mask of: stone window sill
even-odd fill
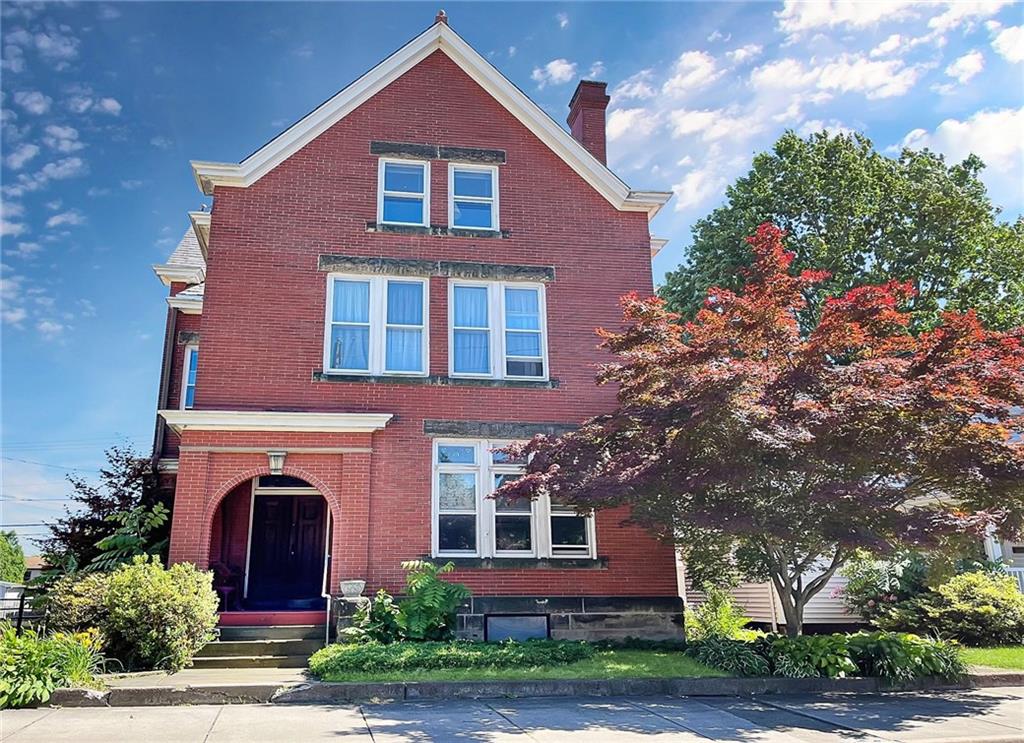
[[[530,380],[515,380],[460,378],[443,375],[418,376],[382,375],[366,375],[335,373],[313,370],[312,375],[312,382],[354,382],[359,383],[440,386],[452,386],[533,389],[557,389],[561,383],[556,379],[534,381]]]
[[[441,225],[421,226],[386,224],[370,221],[366,222],[366,233],[382,233],[427,236],[464,237],[478,239],[507,239],[511,237],[511,231],[506,229],[500,230],[488,230],[464,228],[451,228]]]
[[[593,559],[547,558],[485,558],[433,557],[424,555],[423,559],[441,563],[452,562],[458,569],[513,570],[604,570],[608,568],[608,557],[600,557]]]

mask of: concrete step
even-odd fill
[[[317,625],[298,625],[240,626],[219,626],[220,640],[225,641],[273,640],[283,639],[288,640],[324,639],[325,634],[325,624]]]
[[[221,640],[207,644],[198,652],[197,657],[292,655],[307,657],[322,647],[324,642],[322,637],[318,639],[272,639],[228,641]]]
[[[260,655],[258,656],[230,656],[194,657],[193,667],[197,669],[224,668],[305,668],[309,657],[305,655]]]

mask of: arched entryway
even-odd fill
[[[221,598],[221,611],[287,611],[320,610],[325,607],[324,591],[326,578],[330,573],[331,514],[326,500],[318,490],[302,479],[287,475],[263,475],[239,484],[225,496],[217,508],[211,525],[210,564],[215,576],[215,586]]]

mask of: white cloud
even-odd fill
[[[508,47],[507,53],[509,58],[515,57],[515,56],[517,52],[517,47],[513,45]]]
[[[36,325],[36,329],[42,336],[44,340],[53,340],[60,337],[66,329],[65,325],[54,320],[46,319],[42,319]]]
[[[24,307],[9,307],[5,305],[0,311],[0,317],[3,323],[15,326],[20,327],[22,322],[27,318],[27,312]],[[7,479],[5,475],[5,480]]]
[[[25,214],[25,207],[20,203],[8,201],[2,201],[0,204],[0,218],[9,219],[21,217]]]
[[[903,95],[911,89],[925,70],[920,66],[906,66],[902,60],[871,60],[861,55],[843,54],[821,67],[818,85],[820,89],[862,93],[869,99],[880,99]]]
[[[632,137],[646,137],[654,132],[660,124],[660,118],[654,113],[643,108],[615,109],[609,115],[607,125],[607,138],[609,142],[615,141],[627,136]]]
[[[5,164],[12,169],[16,170],[20,169],[40,153],[40,149],[37,145],[28,143],[22,143],[9,153],[4,160]]]
[[[612,98],[625,100],[634,99],[646,99],[654,97],[657,93],[651,83],[653,76],[653,69],[644,69],[616,85],[612,92]]]
[[[91,187],[86,192],[87,196],[94,198],[107,195],[111,192],[109,188],[103,187]]]
[[[95,105],[97,110],[116,116],[120,114],[122,110],[122,106],[116,99],[109,97],[105,97],[97,101]]]
[[[765,64],[753,69],[750,74],[750,83],[755,89],[794,90],[806,88],[812,85],[820,74],[818,70],[805,68],[802,62],[792,58],[783,58]]]
[[[39,243],[33,242],[19,242],[14,249],[5,249],[5,254],[14,256],[20,258],[29,258],[42,251],[42,247]]]
[[[709,43],[713,43],[717,41],[723,41],[728,42],[731,38],[731,34],[724,34],[718,30],[716,30],[706,37],[706,39]]]
[[[32,174],[19,174],[14,184],[7,183],[3,187],[3,192],[6,196],[14,198],[21,197],[24,193],[37,191],[43,188],[52,180],[61,180],[78,176],[87,172],[87,165],[80,157],[68,157],[55,162],[47,163],[38,171]]]
[[[775,13],[779,29],[789,34],[798,34],[802,32],[816,29],[848,26],[858,28],[873,26],[882,21],[896,21],[915,15],[918,10],[916,0],[875,0],[875,2],[859,2],[855,0],[817,0],[813,2],[807,2],[803,0],[785,0],[782,10]]]
[[[121,15],[120,11],[112,5],[102,4],[99,9],[98,16],[101,20],[113,20],[119,18]]]
[[[671,187],[676,197],[675,210],[682,211],[699,206],[720,193],[726,184],[726,180],[713,165],[686,173],[680,181]]]
[[[742,64],[753,59],[758,56],[763,52],[763,46],[758,44],[748,44],[726,53],[726,56],[736,64]]]
[[[81,213],[73,209],[52,216],[46,221],[46,225],[49,229],[61,226],[77,226],[85,223],[85,218]]]
[[[85,146],[78,138],[78,132],[75,128],[68,126],[48,125],[45,129],[45,134],[42,140],[47,146],[60,152],[69,153],[80,149]]]
[[[672,76],[664,84],[662,90],[666,95],[683,95],[703,87],[721,76],[722,72],[716,68],[715,58],[703,51],[688,51],[681,54],[674,66]]]
[[[167,137],[161,136],[154,136],[150,141],[151,145],[160,149],[170,149],[173,145],[173,141]]]
[[[587,75],[588,79],[594,80],[602,76],[605,70],[604,62],[599,60],[593,63],[590,68]]]
[[[947,3],[945,12],[930,19],[928,23],[929,28],[940,34],[954,30],[962,25],[970,26],[977,20],[993,15],[1006,6],[1011,4],[1013,0],[955,0]]]
[[[120,184],[123,189],[131,191],[136,190],[144,185],[144,182],[141,180],[131,179],[121,180]]]
[[[981,72],[984,67],[984,56],[980,51],[972,50],[953,61],[945,70],[945,74],[956,79],[959,83],[964,84]]]
[[[870,51],[870,57],[885,56],[899,49],[903,43],[903,38],[899,33],[894,33],[889,36]]]
[[[310,59],[314,54],[314,47],[310,42],[306,42],[292,51],[293,55],[303,59]]]
[[[0,60],[0,69],[6,70],[13,73],[19,73],[25,70],[25,63],[24,54],[22,48],[13,44],[8,44],[3,47],[2,56]]]
[[[93,105],[93,99],[87,95],[81,94],[77,94],[72,96],[66,101],[68,109],[74,113],[79,114],[84,113],[90,109]]]
[[[796,132],[802,136],[806,137],[812,134],[820,132],[826,132],[833,136],[839,134],[852,134],[854,130],[844,125],[840,122],[834,119],[827,121],[816,119],[804,122]]]
[[[15,237],[24,233],[27,231],[27,226],[23,223],[9,221],[6,219],[0,219],[0,236],[7,237]]]
[[[559,12],[555,16],[560,29],[564,29],[568,27],[570,22],[568,14],[564,12]]]
[[[1024,25],[1004,28],[997,34],[992,43],[993,49],[1001,56],[1009,62],[1014,63],[1024,62]]]
[[[538,88],[543,88],[549,84],[554,85],[564,84],[573,80],[576,76],[577,64],[569,61],[563,58],[558,58],[549,62],[543,67],[535,68],[532,73],[531,78],[538,83]]]
[[[673,137],[679,138],[699,134],[702,141],[711,142],[727,138],[734,142],[763,130],[763,123],[755,116],[748,116],[724,109],[712,110],[694,110],[680,109],[670,112],[669,117]]]
[[[33,40],[36,49],[40,56],[52,64],[56,69],[61,70],[66,68],[69,62],[78,56],[79,39],[69,33],[70,27],[62,25],[58,28],[36,33]]]
[[[46,114],[49,110],[53,99],[38,91],[19,91],[14,93],[14,101],[29,113],[36,115]]]

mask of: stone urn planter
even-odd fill
[[[340,582],[340,588],[343,598],[350,599],[358,598],[362,593],[365,588],[365,580],[344,580]]]

